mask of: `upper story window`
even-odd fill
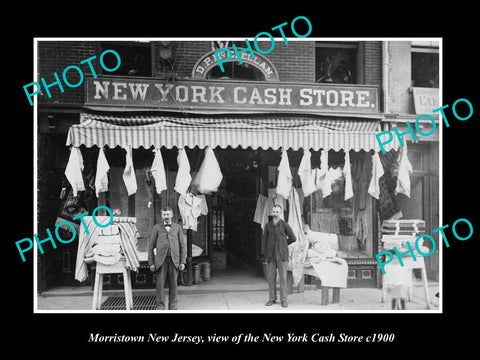
[[[315,55],[315,70],[316,82],[323,83],[354,84],[358,83],[358,42],[316,42]]]
[[[411,46],[411,62],[412,86],[416,87],[439,88],[439,45],[437,41],[412,41]]]
[[[109,75],[130,76],[139,76],[148,77],[152,76],[152,64],[151,45],[149,42],[131,41],[125,41],[121,42],[101,42],[101,47],[103,51],[109,49],[115,50],[120,56],[121,60],[121,64],[118,70],[107,74]],[[113,68],[117,65],[115,57],[104,56],[104,62],[106,67]]]

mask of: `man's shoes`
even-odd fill
[[[287,308],[288,306],[288,305],[287,301],[282,301],[281,304],[282,307]]]
[[[274,300],[270,300],[264,305],[267,306],[271,306],[277,302]]]

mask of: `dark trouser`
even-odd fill
[[[288,261],[283,262],[281,261],[277,262],[274,258],[272,262],[267,262],[267,279],[269,287],[269,300],[276,301],[277,297],[276,290],[276,286],[277,268],[280,281],[280,299],[282,302],[287,301],[287,289],[286,282]]]
[[[168,305],[169,309],[177,309],[177,278],[178,270],[174,266],[173,262],[170,256],[167,256],[164,261],[160,268],[156,273],[156,306],[161,309],[165,309],[165,282],[168,276],[169,286],[169,301]]]

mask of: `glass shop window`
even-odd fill
[[[337,152],[329,150],[329,172],[328,177],[331,184],[331,194],[324,197],[321,189],[305,198],[303,208],[306,223],[310,225],[312,231],[337,234],[338,242],[337,255],[342,258],[364,258],[373,256],[372,203],[371,197],[367,193],[369,179],[368,175],[371,170],[371,165],[365,159],[364,152],[350,152],[352,181],[354,196],[345,202],[345,177],[343,173],[344,163],[344,151]],[[312,157],[312,168],[320,166],[320,152],[313,152]],[[317,159],[318,165],[314,164]]]
[[[439,51],[438,42],[425,42],[412,42],[411,55],[411,63],[412,85],[414,87],[439,88]]]
[[[316,82],[321,83],[354,84],[358,83],[357,65],[358,61],[357,57],[358,51],[358,42],[316,42],[315,55],[315,64]]]
[[[115,50],[119,55],[121,59],[121,65],[115,72],[107,72],[102,70],[104,75],[133,76],[141,76],[148,77],[152,76],[151,49],[151,44],[144,42],[132,42],[102,42],[101,44],[102,52],[108,49]],[[114,68],[117,64],[117,59],[111,54],[107,54],[104,58],[104,63],[107,68]],[[101,68],[99,65],[97,68]]]

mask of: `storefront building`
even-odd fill
[[[135,217],[139,237],[137,247],[141,264],[134,286],[151,286],[152,277],[146,267],[146,244],[152,228],[160,219],[160,209],[165,206],[173,208],[175,221],[182,221],[179,206],[180,195],[176,190],[179,151],[185,151],[194,181],[208,149],[212,149],[222,174],[219,190],[202,194],[193,182],[188,190],[190,195],[203,200],[205,205],[194,226],[185,230],[188,241],[187,271],[183,280],[187,286],[195,279],[196,264],[207,264],[212,276],[224,272],[238,272],[262,276],[261,225],[255,217],[260,197],[281,202],[288,218],[289,202],[276,196],[275,191],[281,154],[286,150],[294,188],[299,194],[303,222],[310,225],[312,230],[338,234],[339,256],[346,259],[349,267],[348,285],[352,287],[379,286],[381,279],[375,257],[379,250],[379,226],[382,220],[402,212],[404,218],[424,218],[430,229],[438,227],[438,136],[427,145],[408,143],[408,151],[414,159],[412,190],[416,196],[400,198],[393,193],[389,182],[394,181],[399,146],[397,141],[390,143],[387,155],[381,157],[383,168],[391,170],[379,184],[380,197],[376,200],[368,192],[372,169],[372,155],[380,151],[374,135],[407,116],[410,120],[416,112],[399,106],[395,91],[401,94],[394,63],[404,61],[393,55],[396,44],[377,41],[324,42],[320,41],[291,41],[288,45],[276,44],[274,51],[267,55],[244,53],[241,65],[236,58],[224,64],[225,72],[221,72],[213,56],[214,50],[234,43],[240,47],[243,42],[188,41],[115,42],[96,41],[68,42],[38,42],[39,78],[108,49],[114,49],[123,59],[119,70],[103,74],[99,65],[96,77],[85,69],[86,78],[82,86],[61,92],[51,88],[52,97],[39,96],[38,113],[38,232],[65,218],[100,205],[107,205],[116,216]],[[38,257],[39,290],[74,282],[77,242],[71,242]],[[298,169],[305,152],[310,152],[312,169],[326,167],[321,162],[327,152],[332,184],[327,194],[319,188],[307,197],[303,195]],[[71,148],[79,148],[83,157],[85,190],[74,198],[64,174]],[[109,164],[108,191],[95,194],[94,182],[100,148]],[[156,149],[161,152],[166,175],[166,189],[158,192],[151,171]],[[122,175],[126,165],[126,155],[131,147],[137,190],[129,195]],[[350,158],[353,196],[345,200],[345,159],[347,152]],[[386,45],[390,47],[389,82],[384,81]],[[429,263],[429,276],[438,276],[438,256]],[[398,42],[399,46],[411,47],[411,42]],[[414,168],[423,164],[429,168]]]

